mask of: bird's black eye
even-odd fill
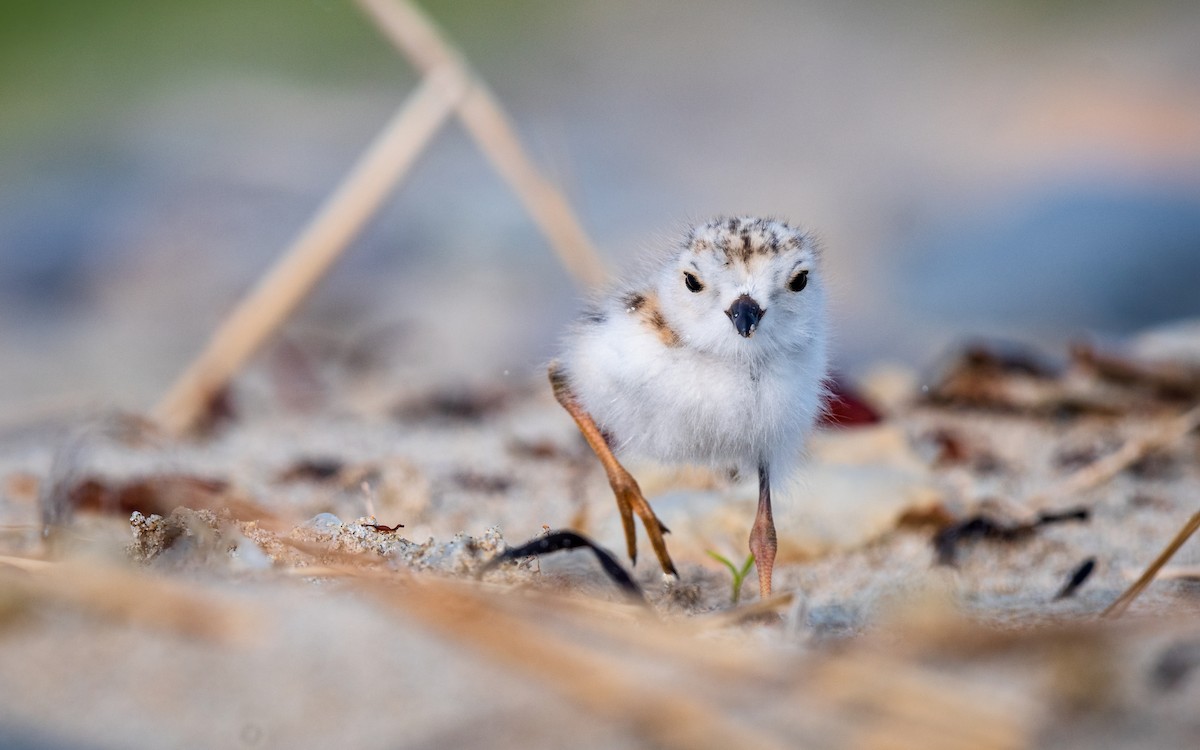
[[[687,289],[694,293],[699,293],[704,289],[704,285],[700,281],[697,276],[689,272],[684,272],[685,282]]]
[[[802,270],[790,279],[787,287],[793,292],[799,292],[804,289],[807,283],[808,275],[808,270]]]

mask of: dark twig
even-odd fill
[[[508,550],[488,562],[481,570],[480,575],[493,569],[503,563],[527,557],[536,557],[558,551],[583,547],[591,550],[610,579],[628,595],[635,599],[645,601],[644,594],[640,587],[610,553],[581,534],[571,531],[557,531],[538,538],[526,544]]]
[[[1030,536],[1040,527],[1052,524],[1070,521],[1087,521],[1090,517],[1090,511],[1085,508],[1074,508],[1058,512],[1044,512],[1037,515],[1031,522],[1006,522],[981,514],[975,515],[944,528],[936,533],[933,539],[933,544],[937,553],[938,563],[944,565],[952,565],[956,562],[958,548],[961,543],[981,539],[1002,542],[1015,542]]]
[[[1089,557],[1075,569],[1070,577],[1054,598],[1056,601],[1071,597],[1088,579],[1095,569],[1096,561],[1095,557]]]
[[[398,523],[393,526],[389,526],[382,524],[362,524],[365,528],[370,528],[377,532],[384,533],[395,533],[404,528],[404,524]]]

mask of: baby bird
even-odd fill
[[[666,530],[617,456],[636,455],[671,464],[703,464],[717,469],[759,473],[759,502],[748,545],[756,561],[761,597],[769,596],[777,544],[771,506],[772,481],[790,474],[824,404],[828,338],[825,283],[820,270],[820,250],[811,235],[777,220],[741,217],[718,219],[693,228],[680,245],[653,259],[642,275],[592,303],[569,334],[559,359],[549,365],[554,395],[572,417],[604,467],[617,501],[630,558],[636,563],[635,512],[641,519],[665,574],[678,576],[662,536]]]

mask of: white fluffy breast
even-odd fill
[[[629,310],[611,307],[595,320],[583,323],[569,340],[562,357],[563,370],[576,397],[611,440],[614,451],[671,463],[693,463],[751,471],[766,460],[777,477],[794,463],[822,407],[826,361],[824,336],[814,336],[807,347],[773,352],[773,356],[756,361],[723,359],[688,347],[686,340],[672,347]]]

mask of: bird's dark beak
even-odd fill
[[[765,313],[755,300],[748,295],[743,295],[736,299],[726,313],[733,323],[738,333],[745,338],[751,337]]]

